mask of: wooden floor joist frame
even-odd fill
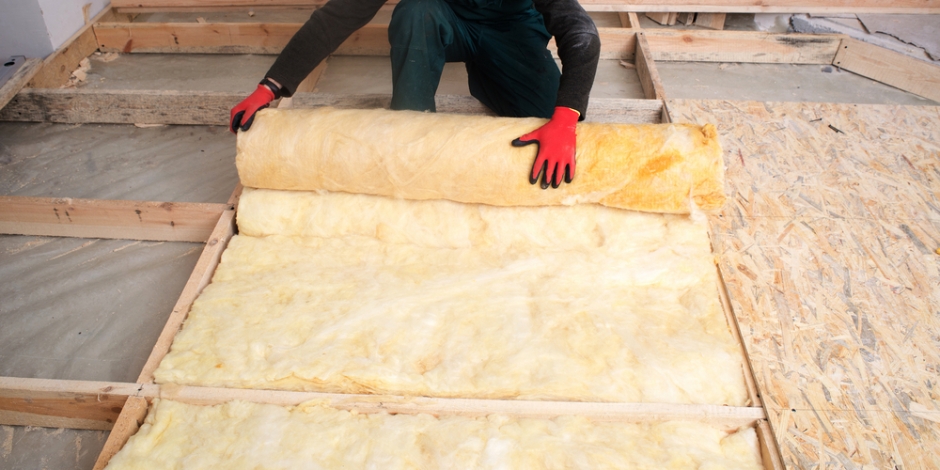
[[[0,197],[0,233],[206,242],[205,248],[136,384],[0,377],[0,423],[7,424],[113,430],[94,468],[102,468],[140,426],[152,398],[172,398],[190,403],[209,404],[234,399],[288,405],[323,397],[338,407],[369,412],[419,413],[480,415],[494,412],[532,416],[578,414],[623,421],[691,419],[732,427],[752,426],[757,430],[765,469],[784,468],[748,362],[744,373],[751,400],[749,407],[721,407],[706,405],[615,404],[433,399],[364,396],[190,387],[161,387],[153,383],[153,371],[162,359],[197,295],[207,284],[229,239],[234,233],[234,208],[240,190],[225,204],[76,200]],[[300,24],[245,24],[133,23],[131,13],[145,11],[202,11],[215,8],[311,7],[308,0],[221,0],[194,5],[190,0],[152,0],[148,2],[117,0],[52,55],[26,71],[29,87],[20,91],[0,114],[0,120],[225,125],[228,110],[242,98],[242,94],[159,91],[120,91],[60,89],[81,60],[100,49],[139,52],[277,53]],[[845,11],[844,2],[815,2],[801,7],[785,1],[743,1],[672,3],[661,1],[620,3],[609,0],[581,0],[590,11],[619,11],[623,28],[600,28],[604,57],[634,60],[646,100],[592,100],[591,114],[607,114],[631,122],[670,122],[665,93],[654,62],[679,61],[830,64],[935,100],[940,100],[940,68],[842,35],[809,35],[722,31],[642,30],[633,11],[722,12],[816,12]],[[389,95],[328,95],[312,92],[326,64],[318,68],[290,100],[283,100],[282,106],[387,107]],[[345,43],[336,55],[387,55],[387,27],[370,24]],[[940,13],[940,1],[905,1],[885,5],[872,1],[855,1],[851,11]],[[468,96],[442,96],[437,98],[442,112],[485,113],[483,106]],[[724,285],[719,290],[730,327],[747,358]]]

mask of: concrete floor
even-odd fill
[[[0,365],[0,376],[134,382],[201,252],[203,244],[18,236],[0,236]],[[0,195],[169,201],[226,202],[238,180],[234,168],[234,139],[223,127],[175,126],[142,129],[131,126],[0,123]],[[91,469],[107,437],[107,432],[1,426],[0,431],[0,469]]]
[[[0,236],[0,375],[68,379],[128,381],[134,380],[198,257],[201,244],[70,239],[43,237]],[[236,184],[234,138],[222,127],[172,126],[142,129],[127,125],[68,125],[0,122],[0,195],[207,202],[225,202]],[[657,63],[669,98],[922,104],[936,104],[852,74],[815,66],[737,64]],[[95,55],[83,88],[225,91],[251,91],[273,61],[274,56],[250,55]],[[107,432],[39,429],[3,425],[0,430],[0,468],[90,468],[106,438]],[[334,57],[317,87],[319,91],[337,93],[391,93],[391,78],[387,57]],[[611,59],[600,63],[592,98],[643,98],[635,69]],[[469,94],[462,64],[448,64],[438,93]],[[600,26],[619,26],[617,14],[593,14]],[[273,20],[302,21],[307,12],[288,11]],[[729,19],[729,29],[754,28],[746,19]],[[169,21],[167,14],[146,14],[137,21]],[[227,12],[225,22],[247,13]],[[375,22],[388,21],[388,12],[381,12]],[[643,27],[658,27],[645,19]]]

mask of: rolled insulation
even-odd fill
[[[573,182],[548,191],[529,183],[528,176],[537,151],[536,146],[512,147],[511,141],[545,124],[545,119],[436,114],[406,111],[318,109],[266,109],[259,112],[251,129],[238,135],[237,169],[243,185],[258,188],[292,190],[324,190],[384,196],[415,200],[446,200],[502,206],[535,206],[595,203],[618,208],[650,212],[689,213],[693,206],[703,210],[715,210],[724,203],[722,151],[713,125],[665,124],[635,125],[600,123],[580,123],[577,128],[577,169]]]

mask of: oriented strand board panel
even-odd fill
[[[572,416],[549,419],[527,419],[497,415],[475,418],[456,416],[365,414],[338,410],[311,402],[293,408],[236,401],[209,407],[158,399],[136,436],[112,459],[108,469],[175,468],[380,468],[384,469],[453,468],[598,469],[602,468],[665,469],[712,468],[761,469],[754,428],[746,428],[732,433],[703,423],[673,422],[649,424],[627,423],[595,423],[586,418]]]
[[[669,110],[675,121],[716,122],[725,152],[729,201],[720,215],[711,219],[712,240],[762,396],[788,468],[881,468],[940,469],[940,394],[937,387],[940,353],[940,234],[940,108],[872,105],[706,101],[669,101]]]

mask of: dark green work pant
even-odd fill
[[[403,110],[435,111],[434,95],[438,87],[445,62],[465,62],[471,94],[501,116],[526,117],[551,117],[555,104],[560,75],[558,68],[546,46],[550,37],[539,15],[470,21],[460,17],[446,0],[402,0],[394,9],[389,29],[393,83],[392,109]]]

